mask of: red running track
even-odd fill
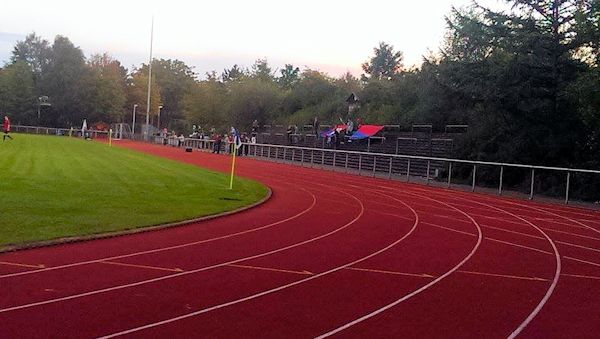
[[[595,337],[600,330],[600,212],[479,195],[241,158],[238,164],[239,175],[258,180],[271,187],[274,196],[263,205],[237,214],[181,227],[114,238],[1,254],[0,260],[0,338],[49,337],[320,337],[333,336],[356,337]],[[121,146],[220,171],[227,171],[231,160],[227,157],[139,143],[121,142]]]

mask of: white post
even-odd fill
[[[153,26],[154,18],[152,17],[151,31],[150,50],[149,64],[148,85],[147,101],[146,114],[146,125],[144,131],[145,140],[148,140],[149,135],[149,116],[151,100],[151,89],[152,67],[152,61],[153,39]]]
[[[139,106],[136,104],[134,104],[133,109],[132,127],[132,134],[135,135],[135,129],[136,113],[136,108]]]
[[[164,107],[161,105],[159,105],[158,110],[157,128],[160,130],[160,119],[161,109]]]

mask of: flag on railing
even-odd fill
[[[233,189],[233,184],[235,169],[236,157],[237,151],[241,146],[242,144],[240,136],[237,130],[233,127],[231,127],[231,129],[230,134],[233,136],[234,140],[234,146],[232,154],[233,154],[231,170],[230,181],[229,189]]]
[[[346,130],[347,126],[346,124],[340,124],[333,127],[326,131],[321,132],[320,135],[320,136],[324,138],[327,137],[332,137],[335,133],[336,130],[339,133],[345,130]]]
[[[234,139],[235,148],[236,150],[240,148],[242,144],[241,138],[240,135],[237,130],[233,127],[231,127],[231,134],[233,135]]]

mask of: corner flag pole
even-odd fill
[[[232,163],[230,180],[230,184],[229,189],[233,189],[233,182],[235,170],[236,157],[237,149],[237,144],[234,142],[232,146],[233,146],[233,156]]]
[[[113,146],[112,145],[112,133],[113,133],[112,129],[109,129],[109,147]]]

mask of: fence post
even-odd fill
[[[333,156],[333,169],[335,172],[336,163],[336,159],[337,151],[334,151]]]
[[[362,159],[362,154],[359,154],[359,160],[358,169],[358,173],[359,177],[361,175]]]
[[[371,139],[369,136],[368,141],[368,147],[367,152],[370,152]]]
[[[391,179],[392,175],[393,158],[394,157],[390,157],[389,171],[388,175],[388,179]]]
[[[566,189],[565,200],[565,204],[567,204],[569,203],[569,199],[570,181],[570,173],[571,172],[567,171],[567,176]]]
[[[374,156],[373,171],[372,176],[375,177],[376,171],[376,156]]]
[[[499,186],[498,195],[502,195],[503,185],[503,178],[504,166],[501,166],[500,169],[500,175]]]
[[[321,169],[325,168],[324,167],[324,162],[325,152],[323,149],[322,153],[322,157],[321,161],[322,159],[321,165]]]
[[[292,160],[291,160],[293,164],[295,161],[295,149],[292,149]]]
[[[473,165],[473,171],[472,188],[472,192],[476,191],[475,190],[476,178],[476,172],[477,166],[476,168],[477,164]]]
[[[314,150],[311,149],[311,163],[310,167],[313,168],[314,158]]]
[[[532,168],[531,177],[531,182],[530,193],[529,200],[533,200],[534,192],[534,186],[535,172],[535,168]]]
[[[447,187],[450,188],[451,186],[452,169],[452,162],[449,162],[449,166],[448,177]]]
[[[287,159],[286,158],[286,153],[287,149],[285,148],[284,147],[283,158],[283,160],[284,164]]]
[[[430,177],[430,160],[428,160],[427,165],[426,181],[426,185],[429,185]]]
[[[395,154],[398,155],[399,149],[399,141],[400,140],[396,139],[396,150]]]
[[[407,183],[410,182],[410,158],[408,158],[407,163],[407,168],[406,181]]]
[[[345,162],[345,173],[348,173],[348,161],[349,153],[346,153]]]

